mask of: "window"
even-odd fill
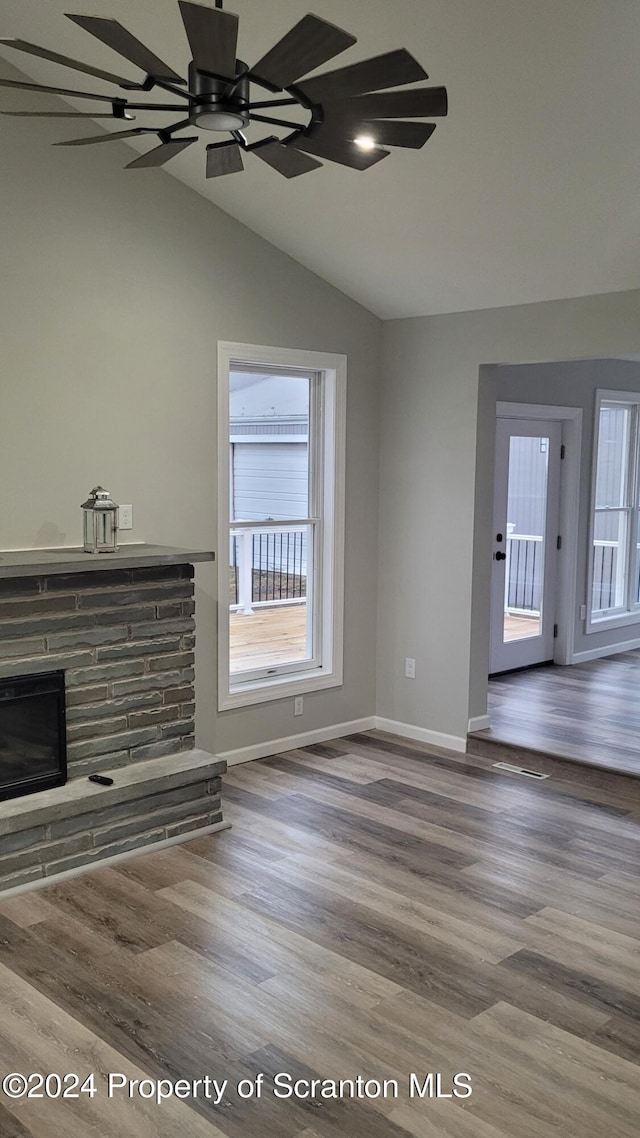
[[[640,619],[640,536],[638,524],[640,503],[639,451],[640,429],[640,397],[636,398],[630,393],[599,392],[597,397],[590,572],[590,626],[607,627],[605,622],[626,623]]]
[[[342,659],[346,357],[318,353],[223,343],[219,347],[218,386],[219,440],[218,469],[219,547],[219,708],[227,709],[338,685],[342,682]]]

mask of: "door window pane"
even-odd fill
[[[508,485],[506,563],[503,639],[507,642],[540,636],[542,628],[542,603],[543,599],[549,439],[545,437],[512,436],[510,440]]]

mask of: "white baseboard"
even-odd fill
[[[231,822],[222,821],[142,846],[114,855],[47,876],[4,890],[0,887],[0,902],[65,881],[69,879],[124,862],[145,855],[231,828]]]
[[[374,728],[377,724],[374,716],[328,726],[286,737],[256,744],[226,752],[216,752],[216,757],[225,760],[228,766],[232,766],[271,756],[286,751],[303,747]]]
[[[490,722],[490,718],[488,714],[471,718],[470,717],[468,724],[468,732],[471,733],[477,731],[489,729],[491,725]]]
[[[466,738],[454,736],[380,717],[375,717],[375,728],[394,734],[418,741],[458,752],[465,753],[466,749]]]
[[[226,761],[229,767],[267,757],[291,750],[369,730],[378,729],[410,739],[462,753],[466,752],[466,739],[376,716],[366,718],[329,726],[225,752],[216,752],[217,757]],[[488,716],[486,726],[489,726]]]
[[[573,654],[570,661],[571,664],[577,664],[604,657],[634,650],[640,648],[640,637],[626,642],[625,642],[593,649]]]

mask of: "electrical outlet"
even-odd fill
[[[303,706],[303,696],[299,695],[294,698],[294,716],[299,716],[303,714],[304,707]]]
[[[126,505],[120,505],[118,509],[118,530],[131,530],[133,527],[133,508],[131,504]]]
[[[580,611],[579,609],[580,616],[580,620],[585,620],[586,618],[586,605],[582,604],[584,605],[580,605]]]
[[[415,659],[411,658],[405,658],[405,677],[411,679],[415,679],[416,675],[416,663]]]

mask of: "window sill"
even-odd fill
[[[597,620],[588,621],[585,631],[587,635],[627,626],[640,624],[640,610],[636,612],[626,612],[613,615]]]
[[[219,698],[219,710],[223,711],[241,707],[246,707],[271,701],[283,699],[340,686],[343,682],[342,675],[337,672],[326,673],[323,669],[320,674],[316,673],[303,674],[299,673],[288,676],[280,676],[273,679],[257,681],[234,688]]]

